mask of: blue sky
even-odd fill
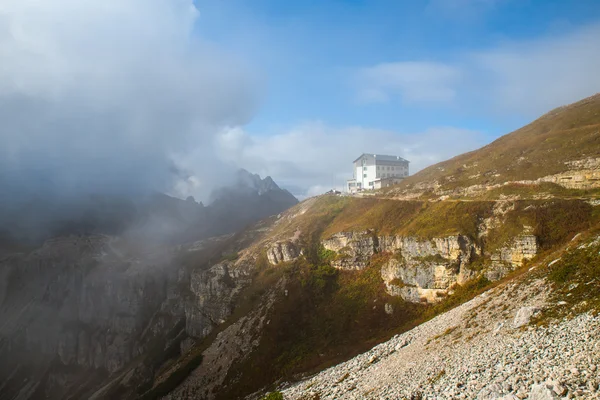
[[[62,191],[145,189],[162,190],[181,197],[192,195],[203,200],[238,167],[269,176],[301,198],[341,186],[352,175],[351,162],[363,152],[398,155],[410,160],[413,173],[429,165],[479,147],[527,123],[551,109],[600,92],[600,0],[371,0],[367,1],[199,0],[105,0],[100,2],[3,0],[0,9],[0,169],[14,184],[44,181]],[[172,177],[173,164],[180,173]]]
[[[262,0],[219,3],[198,1],[199,15],[197,33],[235,54],[250,65],[265,84],[261,103],[254,117],[243,129],[246,140],[265,142],[276,135],[281,141],[286,133],[317,125],[325,137],[329,128],[343,139],[343,129],[379,130],[393,133],[390,140],[408,145],[417,141],[419,134],[432,129],[448,129],[450,137],[439,143],[445,148],[421,158],[421,154],[399,154],[408,157],[416,157],[413,170],[484,144],[527,123],[552,108],[595,93],[600,90],[596,71],[600,68],[600,2],[591,0],[569,1],[495,0],[367,1],[313,1],[291,2]],[[275,164],[286,161],[282,155],[268,163],[249,162],[250,167],[294,185],[296,169]],[[374,143],[363,151],[402,152],[402,146]],[[342,181],[342,169],[328,163],[326,167]],[[329,151],[343,152],[349,162],[354,158],[338,147]],[[455,130],[468,131],[465,138],[456,134]],[[298,185],[305,189],[308,179]],[[272,144],[267,151],[277,151]]]
[[[506,132],[527,122],[536,115],[528,112],[508,112],[480,109],[476,98],[462,104],[410,104],[394,101],[372,105],[358,102],[353,92],[353,73],[356,69],[381,63],[403,61],[456,62],[470,52],[485,51],[507,42],[517,42],[547,38],[557,38],[600,20],[600,2],[592,0],[571,1],[491,0],[383,1],[251,1],[230,3],[224,15],[198,3],[201,15],[197,28],[209,38],[240,55],[258,67],[269,84],[264,104],[247,129],[256,135],[305,120],[320,119],[336,125],[367,125],[381,128],[418,131],[434,124],[443,125],[460,125],[466,128],[484,130],[493,136]]]

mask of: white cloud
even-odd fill
[[[399,134],[391,131],[359,127],[332,127],[320,122],[312,122],[295,127],[285,132],[271,136],[250,136],[240,129],[223,131],[217,140],[222,158],[264,175],[270,175],[279,183],[291,189],[294,194],[301,197],[322,193],[330,189],[333,185],[339,189],[343,188],[346,180],[352,178],[352,161],[364,152],[370,152],[402,156],[411,161],[410,169],[413,173],[431,164],[482,145],[484,138],[478,132],[448,127],[432,128],[426,131],[412,134]]]
[[[410,62],[396,62],[384,63],[361,69],[357,72],[358,98],[366,102],[386,101],[398,97],[404,103],[419,103],[451,101],[453,107],[458,104],[464,109],[474,109],[478,112],[484,111],[517,114],[532,118],[555,107],[573,102],[596,93],[600,91],[600,53],[597,48],[600,41],[600,24],[595,24],[561,35],[555,35],[524,41],[505,42],[492,48],[456,55],[457,61],[452,63]]]
[[[600,91],[600,53],[599,49],[600,37],[600,23],[579,29],[566,35],[556,36],[521,42],[509,42],[490,50],[478,52],[467,59],[467,67],[473,69],[472,76],[476,77],[477,84],[487,89],[482,91],[482,95],[486,95],[491,106],[510,112],[518,112],[534,116],[550,110],[555,107],[573,102],[594,94]]]
[[[399,95],[404,103],[451,101],[455,96],[454,86],[460,81],[460,71],[455,67],[439,63],[425,62],[392,62],[384,63],[362,69],[357,73],[360,84],[358,99],[364,102],[383,102],[395,95]]]
[[[194,38],[192,32],[199,15],[191,0],[114,0],[92,1],[68,0],[39,1],[35,0],[3,0],[0,4],[0,152],[0,181],[16,190],[27,182],[43,191],[52,189],[63,192],[149,189],[166,190],[171,183],[172,173],[168,171],[174,160],[184,160],[190,152],[201,155],[205,167],[217,161],[212,148],[215,135],[223,126],[244,124],[253,113],[255,88],[244,65],[200,38]],[[196,171],[205,187],[212,175],[207,167]]]

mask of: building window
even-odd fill
[[[363,174],[363,178],[367,178],[367,174]]]
[[[367,169],[367,168],[365,165],[363,168],[363,171],[366,171]]]

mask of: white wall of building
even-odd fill
[[[360,182],[363,189],[367,189],[372,188],[372,185],[369,185],[369,183],[373,182],[377,177],[376,165],[360,165],[355,167],[355,178],[357,182]]]
[[[396,181],[408,176],[408,164],[406,161],[398,162],[387,160],[378,160],[372,157],[362,158],[356,161],[353,166],[353,177],[355,182],[348,181],[347,191],[352,192],[358,190],[364,190],[377,189],[382,187],[383,183],[378,181],[382,179],[389,179],[384,185],[388,185]]]

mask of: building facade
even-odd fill
[[[364,153],[353,162],[353,179],[347,181],[347,190],[350,194],[365,190],[371,190],[378,189],[396,184],[409,175],[409,161],[397,156],[380,155]]]

